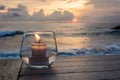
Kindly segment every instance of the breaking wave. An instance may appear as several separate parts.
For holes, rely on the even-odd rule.
[[[15,59],[20,58],[18,51],[0,51],[0,59]]]
[[[79,32],[75,33],[77,32],[73,32],[71,33],[70,31],[70,33],[66,31],[64,34],[64,32],[60,33],[62,32],[58,33],[60,32],[56,32],[56,35],[60,35],[69,36],[93,36],[106,35],[118,35],[119,37],[120,33],[120,30],[113,30],[109,29],[111,30],[100,31],[96,32],[98,31],[89,32],[85,31],[87,32]],[[22,31],[0,31],[0,39],[1,37],[12,36],[19,35],[25,33]]]
[[[98,48],[100,49],[92,48],[86,48],[76,49],[72,49],[61,51],[57,54],[60,56],[84,56],[88,55],[86,56],[100,55],[120,55],[120,44],[118,44],[114,45],[116,44],[112,45],[106,46],[103,48]]]
[[[0,31],[0,38],[3,37],[10,36],[19,35],[25,33],[22,31]]]
[[[60,51],[58,52],[58,56],[65,56],[63,57],[70,56],[90,56],[105,55],[120,55],[120,44],[112,44],[114,45],[110,45],[100,49],[91,48],[87,48],[75,49],[70,49],[62,51]],[[16,51],[0,51],[0,59],[13,59],[20,58],[19,54],[19,50],[14,50]]]

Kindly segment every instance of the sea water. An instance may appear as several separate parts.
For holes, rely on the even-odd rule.
[[[68,23],[46,22],[1,22],[0,25],[0,58],[4,57],[9,58],[7,57],[14,58],[18,58],[19,56],[19,52],[21,40],[21,35],[15,35],[17,30],[18,31],[26,32],[29,31],[54,31],[56,34],[57,43],[58,47],[58,56],[84,56],[103,55],[120,55],[120,31],[111,29],[111,28],[116,26],[120,24],[116,23]],[[13,35],[15,36],[12,36]]]

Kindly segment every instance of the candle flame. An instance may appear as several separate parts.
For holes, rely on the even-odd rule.
[[[41,39],[39,35],[36,33],[34,34],[37,41],[38,42],[40,43]]]

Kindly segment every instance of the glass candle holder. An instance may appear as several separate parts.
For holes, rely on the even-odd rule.
[[[55,62],[57,54],[58,53],[56,40],[55,33],[53,32],[27,32],[23,34],[21,45],[20,51],[20,55],[24,63],[30,68],[47,68],[54,62]]]

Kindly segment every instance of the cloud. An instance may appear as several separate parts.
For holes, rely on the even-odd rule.
[[[67,11],[65,11],[64,10],[63,15],[61,11],[56,11],[54,12],[50,15],[48,17],[49,20],[56,21],[66,21],[74,19],[73,18],[73,14]]]
[[[0,5],[0,10],[4,10],[5,8],[5,6],[4,5]]]
[[[64,11],[63,13],[60,11],[54,11],[52,14],[45,16],[44,11],[42,8],[38,13],[34,13],[34,14],[31,19],[35,20],[44,21],[67,21],[72,19],[73,18],[73,14],[67,11]]]
[[[28,14],[25,6],[20,4],[16,7],[18,8],[8,8],[8,12],[2,13],[0,13],[0,20],[23,20],[21,19],[25,20],[26,20],[26,19],[29,15]]]
[[[14,20],[18,21],[22,20],[20,21],[24,20],[31,21],[69,21],[73,19],[73,14],[67,11],[62,11],[64,12],[59,11],[55,11],[49,15],[45,15],[44,13],[44,9],[41,9],[37,12],[33,12],[35,13],[31,16],[29,15],[27,11],[27,7],[23,5],[20,4],[16,7],[18,8],[8,8],[8,12],[4,13],[0,13],[0,19],[4,21]]]
[[[47,0],[40,0],[44,2]]]
[[[31,15],[33,15],[34,11],[37,12],[41,9],[45,9],[44,10],[45,15],[48,15],[52,13],[57,10],[60,11],[68,11],[74,14],[74,16],[78,16],[82,14],[86,11],[88,11],[91,7],[92,9],[91,4],[84,5],[84,3],[88,2],[90,0],[6,0],[8,1],[4,0],[2,2],[2,4],[3,4],[7,7],[5,8],[9,8],[7,9],[11,11],[13,10],[13,11],[17,10],[16,11],[20,9],[16,9],[16,6],[19,4],[25,5],[27,8],[28,13]],[[4,10],[5,13],[7,10]]]
[[[11,17],[20,17],[22,16],[18,13],[11,13],[13,14],[8,14],[10,18]]]
[[[18,7],[16,8],[8,8],[8,11],[24,11],[28,8],[27,7],[21,4],[20,4],[16,6]]]
[[[114,6],[119,7],[120,5],[120,1],[118,0],[90,0],[90,2],[96,7],[103,8],[107,7],[105,8],[116,7]]]
[[[44,17],[45,16],[43,8],[42,10],[41,8],[38,12],[33,14],[33,17],[39,17],[37,16],[41,17]]]
[[[29,10],[27,5],[23,5],[19,4],[16,8],[7,8],[8,12],[2,13],[0,13],[0,20],[26,20],[47,21],[69,21],[74,17],[79,17],[80,21],[88,23],[86,22],[120,22],[120,9],[119,11],[120,5],[120,0],[84,0],[87,2],[83,2],[83,0],[55,0],[40,0],[41,4],[42,3],[39,7],[41,6],[40,10],[34,12],[34,6],[32,7],[28,7],[30,8]],[[31,11],[35,13],[32,15],[30,15],[27,13]],[[68,3],[66,5],[66,2],[70,2]],[[34,1],[39,1],[37,0],[36,0]],[[56,8],[56,9],[54,8],[55,6]],[[75,5],[78,4],[80,5]],[[45,6],[48,5],[50,6]],[[80,4],[81,2],[81,6]],[[37,3],[36,5],[38,5]],[[71,3],[72,2],[74,3]],[[34,4],[35,6],[35,3]],[[63,3],[65,4],[62,4]]]
[[[85,22],[120,22],[120,9],[119,11],[120,5],[120,1],[116,0],[90,0],[90,3],[94,6],[93,10],[92,10],[80,17],[80,19],[81,19]]]

